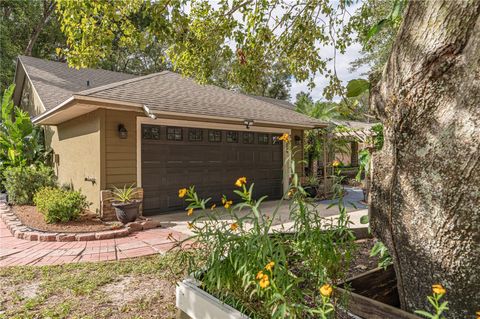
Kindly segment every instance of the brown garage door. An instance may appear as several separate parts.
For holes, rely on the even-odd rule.
[[[246,176],[249,182],[255,182],[254,195],[257,198],[266,194],[271,199],[278,199],[282,196],[283,157],[282,143],[277,141],[278,135],[254,132],[242,132],[179,127],[142,125],[142,146],[141,150],[142,166],[142,186],[144,190],[144,210],[146,214],[161,213],[184,208],[185,204],[178,196],[178,189],[191,185],[195,185],[197,191],[201,197],[212,197],[213,201],[218,203],[223,193],[234,200],[239,198],[232,192],[235,187],[234,183],[238,177]]]

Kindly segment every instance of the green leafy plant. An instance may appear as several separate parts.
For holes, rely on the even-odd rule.
[[[46,162],[50,153],[46,151],[43,142],[43,134],[41,128],[34,126],[28,113],[13,105],[12,97],[15,86],[11,85],[4,93],[1,106],[0,133],[0,169],[4,169],[11,166],[26,166]]]
[[[440,284],[433,284],[432,287],[432,295],[427,297],[428,302],[432,305],[434,309],[433,313],[423,310],[416,310],[415,313],[431,319],[446,319],[442,315],[448,308],[448,300],[440,303],[440,299],[446,294],[446,289]]]
[[[52,168],[44,165],[32,165],[30,166],[14,166],[6,167],[3,173],[3,183],[8,193],[9,201],[14,204],[23,205],[32,204],[35,193],[42,187],[53,187],[56,183],[56,179]]]
[[[378,256],[379,260],[378,261],[378,267],[385,269],[393,263],[391,256],[388,251],[387,247],[381,242],[377,241],[372,248],[370,255],[371,257]]]
[[[135,185],[133,184],[129,186],[126,185],[125,184],[123,188],[118,188],[114,186],[113,192],[112,192],[114,200],[115,200],[122,203],[126,203],[130,202],[134,200],[135,196],[138,192],[139,191],[135,189]]]
[[[64,222],[77,219],[80,215],[89,205],[85,196],[78,191],[63,190],[63,189],[51,187],[46,187],[39,190],[34,197],[34,202],[37,207],[38,211],[42,213],[47,223]]]
[[[188,226],[194,235],[177,244],[192,243],[195,247],[195,255],[201,263],[189,263],[189,272],[194,274],[201,282],[205,290],[225,301],[235,301],[235,305],[243,304],[240,308],[252,317],[287,318],[303,318],[307,315],[330,319],[334,313],[334,304],[330,299],[333,288],[345,278],[355,246],[353,233],[348,227],[350,223],[343,201],[343,192],[336,192],[340,216],[334,219],[321,217],[315,209],[314,203],[309,199],[295,171],[295,161],[291,160],[291,183],[287,193],[290,198],[290,216],[293,221],[292,234],[287,236],[272,226],[280,204],[270,216],[263,215],[261,205],[267,197],[254,198],[254,184],[249,185],[246,177],[241,177],[233,184],[237,187],[233,192],[239,197],[234,203],[232,198],[222,197],[223,208],[220,213],[210,198],[203,199],[198,196],[194,186],[179,189],[179,198],[185,198],[187,215],[194,217]],[[282,140],[288,143],[288,136],[282,136]]]

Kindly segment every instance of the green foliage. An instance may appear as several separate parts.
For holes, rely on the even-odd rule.
[[[381,242],[377,241],[374,246],[373,246],[371,251],[370,254],[371,257],[378,256],[379,260],[378,261],[378,267],[385,269],[393,263],[391,256],[388,251],[386,246]]]
[[[34,126],[28,114],[13,104],[12,96],[14,91],[14,85],[11,85],[3,94],[1,107],[0,130],[0,169],[4,169],[10,166],[26,166],[38,163],[45,163],[49,153],[45,151],[43,144],[43,134],[40,128]]]
[[[423,310],[416,310],[415,313],[420,315],[426,318],[435,319],[446,319],[442,314],[449,309],[448,306],[448,300],[440,303],[440,299],[445,295],[446,291],[442,286],[437,284],[432,286],[433,290],[432,295],[427,297],[428,302],[432,305],[433,309],[433,313]],[[441,291],[440,293],[436,292],[436,289],[439,289]],[[477,315],[479,314],[477,311]]]
[[[79,191],[70,191],[52,187],[45,187],[36,192],[34,196],[34,202],[38,209],[44,216],[46,223],[65,222],[77,219],[79,216],[89,205],[86,200],[86,196],[82,195]]]
[[[12,166],[5,169],[3,173],[3,182],[8,194],[9,202],[20,205],[32,204],[34,195],[40,188],[47,187],[53,187],[55,184],[55,176],[52,168],[44,165],[30,166]]]
[[[113,196],[115,200],[120,202],[125,203],[132,201],[138,192],[135,188],[135,184],[129,185],[131,186],[124,185],[124,187],[120,189],[121,188],[114,187],[113,194]]]
[[[186,199],[188,215],[194,216],[189,226],[194,235],[178,244],[195,241],[195,252],[200,255],[201,264],[191,263],[189,272],[196,274],[197,279],[201,280],[204,289],[225,301],[229,301],[238,306],[244,301],[242,309],[253,317],[290,318],[302,318],[309,316],[331,318],[334,309],[330,299],[330,294],[325,295],[318,289],[328,283],[330,288],[344,280],[355,246],[353,232],[348,228],[350,222],[343,203],[343,192],[336,193],[340,217],[332,220],[319,216],[312,202],[307,199],[307,194],[299,183],[299,179],[295,172],[295,161],[291,162],[291,183],[288,193],[291,197],[290,216],[294,223],[291,236],[287,236],[274,229],[273,225],[278,209],[270,216],[263,215],[261,206],[266,197],[254,199],[254,184],[249,185],[245,177],[239,178],[235,184],[237,188],[234,192],[238,197],[238,201],[232,204],[232,199],[223,196],[224,213],[211,210],[211,198],[203,199],[199,198],[194,187],[179,190],[179,196]],[[249,302],[263,306],[253,308],[248,306]]]
[[[0,91],[5,90],[12,81],[15,71],[15,60],[19,54],[30,55],[37,57],[50,59],[55,58],[55,49],[58,47],[66,47],[65,39],[60,29],[59,23],[53,9],[54,5],[54,0],[37,1],[27,0],[5,0],[0,2],[0,13],[2,17],[0,20],[0,46],[1,50],[0,59]],[[30,42],[33,46],[30,54],[26,50]],[[38,36],[35,38],[36,31],[38,31]]]
[[[366,92],[370,89],[370,82],[364,79],[355,79],[350,81],[349,81],[346,88],[347,89],[346,96],[349,97],[356,97]]]

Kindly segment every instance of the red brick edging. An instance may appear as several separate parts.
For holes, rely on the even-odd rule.
[[[128,223],[125,228],[120,229],[86,233],[60,233],[46,232],[33,229],[23,224],[11,210],[9,206],[4,202],[0,202],[0,217],[3,221],[8,229],[14,237],[25,240],[47,242],[55,242],[90,241],[125,237],[133,232],[155,228],[161,226],[158,222],[147,219],[139,222]]]

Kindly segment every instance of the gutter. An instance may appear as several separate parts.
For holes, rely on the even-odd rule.
[[[73,96],[71,97],[55,107],[33,118],[32,121],[33,124],[39,124],[39,122],[46,119],[57,112],[58,111],[64,108],[74,100],[76,98]]]

